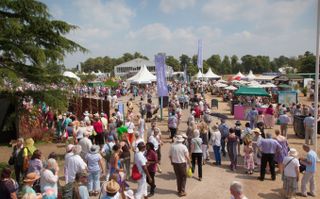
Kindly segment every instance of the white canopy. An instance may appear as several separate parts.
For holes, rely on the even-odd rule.
[[[230,90],[237,90],[238,88],[234,86],[231,85],[226,87],[223,89]]]
[[[266,88],[276,88],[277,86],[272,83],[268,83],[266,84],[262,84],[261,87]]]
[[[210,67],[208,71],[204,76],[205,78],[212,79],[219,79],[222,77],[212,72],[211,68]]]
[[[203,79],[201,78],[205,77],[199,69],[198,73],[194,76],[196,79]]]
[[[245,78],[245,74],[244,76],[240,71],[235,75],[235,77],[239,76],[241,78]]]
[[[226,83],[228,82],[222,79],[221,79],[216,82],[222,83]]]
[[[156,81],[156,76],[155,76],[149,71],[145,65],[143,65],[138,73],[132,77],[127,80],[132,83],[142,84],[146,84],[150,83],[154,81]]]
[[[76,79],[79,83],[80,79],[77,75],[70,71],[65,71],[63,74],[63,76],[75,79]]]
[[[214,85],[214,86],[220,88],[227,87],[229,85],[221,83],[217,83],[215,84]]]
[[[246,77],[248,80],[252,80],[256,78],[257,77],[253,74],[252,70],[250,70],[248,75]]]

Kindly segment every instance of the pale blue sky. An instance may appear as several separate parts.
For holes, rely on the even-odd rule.
[[[54,18],[63,20],[80,27],[80,28],[67,36],[90,50],[87,54],[76,53],[65,58],[65,64],[72,67],[90,57],[105,56],[118,57],[127,52],[131,53],[138,51],[152,59],[156,53],[161,52],[178,57],[183,53],[190,55],[197,54],[197,40],[201,38],[203,42],[205,59],[213,54],[242,56],[248,54],[258,54],[276,57],[281,55],[292,56],[302,54],[307,50],[315,52],[316,18],[316,0],[40,0],[48,5],[50,12]]]

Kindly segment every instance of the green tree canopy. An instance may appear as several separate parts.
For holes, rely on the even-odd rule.
[[[310,52],[308,51],[303,55],[299,56],[297,62],[298,71],[304,73],[314,73],[315,71],[316,60],[316,56]]]
[[[180,65],[179,61],[173,56],[167,56],[166,59],[166,63],[167,65],[172,67],[174,71],[180,71],[181,68]]]

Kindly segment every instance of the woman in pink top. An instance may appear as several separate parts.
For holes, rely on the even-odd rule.
[[[265,122],[264,120],[265,126],[267,128],[273,128],[274,126],[274,111],[273,106],[271,103],[268,108],[265,111],[265,119],[264,117]]]

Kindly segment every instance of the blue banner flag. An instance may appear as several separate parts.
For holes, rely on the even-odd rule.
[[[203,53],[202,45],[202,41],[200,38],[198,41],[198,52],[197,65],[199,69],[202,69],[203,65],[203,57],[202,53]]]
[[[156,55],[155,56],[156,76],[157,78],[157,92],[159,97],[164,96],[168,96],[168,90],[166,78],[166,71],[165,58],[165,54],[161,53],[160,53]]]

